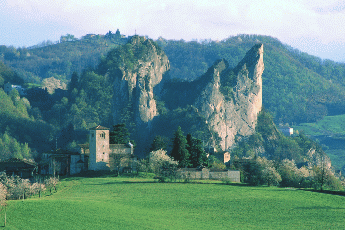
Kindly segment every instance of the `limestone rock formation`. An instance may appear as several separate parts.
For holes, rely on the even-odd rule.
[[[262,110],[262,74],[264,70],[263,53],[263,44],[257,44],[249,50],[241,62],[233,69],[228,68],[225,60],[219,61],[214,65],[210,69],[212,73],[208,82],[202,91],[201,95],[197,98],[194,105],[198,110],[201,116],[205,117],[208,127],[220,136],[220,146],[223,151],[229,148],[235,143],[235,137],[239,138],[251,135],[255,130],[258,113]],[[230,79],[231,81],[227,88],[223,85],[224,79]],[[230,95],[224,95],[224,87]]]
[[[250,135],[254,132],[258,114],[262,107],[262,74],[264,69],[263,56],[263,44],[256,44],[235,68],[230,68],[226,60],[219,60],[202,76],[193,82],[183,82],[177,83],[167,82],[159,96],[163,100],[170,111],[179,108],[186,108],[190,106],[196,114],[189,116],[199,116],[200,120],[206,123],[196,125],[195,129],[200,129],[201,133],[205,133],[205,125],[208,133],[203,138],[210,135],[215,144],[219,143],[222,150],[228,149],[235,143],[235,139]],[[109,76],[115,73],[114,81],[113,110],[114,123],[121,123],[127,118],[136,125],[136,139],[137,143],[144,146],[147,141],[144,137],[160,133],[171,121],[167,119],[167,123],[154,128],[153,133],[148,133],[147,127],[151,127],[153,119],[159,115],[154,94],[154,89],[162,80],[163,76],[170,68],[168,58],[157,46],[153,41],[142,37],[134,36],[129,43],[130,49],[125,52],[133,52],[135,59],[126,58],[132,62],[125,61],[114,70],[109,71]],[[181,117],[180,126],[184,126]],[[191,131],[185,126],[187,132]],[[174,123],[168,127],[174,127]]]
[[[117,73],[118,76],[114,79],[113,89],[114,87],[113,104],[113,112],[114,124],[122,122],[123,117],[129,113],[133,113],[131,119],[133,119],[138,126],[148,123],[158,114],[156,106],[156,102],[154,98],[153,89],[162,79],[164,73],[170,69],[170,65],[167,56],[156,46],[152,40],[137,36],[133,36],[129,43],[132,47],[131,51],[134,53],[134,60],[129,64],[125,63],[118,68]]]

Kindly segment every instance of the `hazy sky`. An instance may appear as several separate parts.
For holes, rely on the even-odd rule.
[[[0,0],[0,45],[12,45],[16,47],[30,46],[46,40],[58,41],[60,36],[68,33],[80,37],[88,33],[105,34],[110,30],[114,32],[118,28],[122,34],[132,35],[136,32],[140,35],[147,35],[151,38],[155,39],[161,36],[167,39],[185,40],[198,39],[205,39],[220,40],[236,34],[254,34],[269,35],[277,38],[283,42],[310,54],[325,58],[341,61],[345,61],[345,1],[331,0],[262,0],[258,1],[250,0],[220,0],[214,1],[206,0],[141,0],[54,0]]]

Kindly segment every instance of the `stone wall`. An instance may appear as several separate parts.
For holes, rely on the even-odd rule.
[[[109,145],[110,151],[110,155],[117,154],[129,154],[129,155],[133,154],[133,149],[124,144],[111,144]]]
[[[217,180],[228,179],[232,182],[240,182],[240,171],[236,170],[219,170],[215,171],[204,168],[203,169],[187,168],[185,169],[178,169],[177,171],[177,175],[179,178],[200,179],[212,179]]]

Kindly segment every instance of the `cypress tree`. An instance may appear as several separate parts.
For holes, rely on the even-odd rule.
[[[191,134],[188,134],[186,140],[187,138],[187,143],[188,147],[187,149],[189,152],[190,156],[189,160],[190,160],[191,167],[195,168],[196,167],[204,165],[205,167],[207,164],[207,159],[206,154],[204,150],[202,145],[202,141],[199,139],[193,138]]]
[[[123,124],[118,124],[113,126],[113,131],[110,132],[110,144],[127,144],[130,140],[130,134],[127,128],[126,129],[126,125],[122,123]]]
[[[187,141],[185,136],[184,136],[180,126],[179,126],[177,130],[175,131],[173,139],[173,147],[170,155],[174,158],[174,160],[179,162],[179,167],[187,167],[190,165],[189,160],[189,153],[187,149]]]

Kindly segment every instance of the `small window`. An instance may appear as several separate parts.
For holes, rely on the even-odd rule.
[[[103,154],[105,154],[104,151]]]

